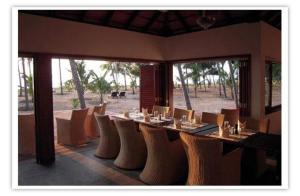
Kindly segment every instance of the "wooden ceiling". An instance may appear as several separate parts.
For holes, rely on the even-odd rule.
[[[155,35],[166,37],[198,31],[203,31],[204,29],[199,26],[196,21],[202,14],[203,10],[20,10],[19,12],[24,13],[75,21],[85,23],[116,28],[121,29]],[[215,17],[216,21],[214,25],[209,28],[209,29],[227,26],[242,23],[251,23],[261,21],[263,21],[271,25],[280,30],[281,30],[281,10],[206,10],[205,12],[206,16],[210,16]]]

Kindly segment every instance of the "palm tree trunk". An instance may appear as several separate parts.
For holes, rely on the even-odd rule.
[[[32,76],[31,67],[31,58],[27,58],[27,61],[29,69],[29,76]]]
[[[60,79],[60,83],[61,95],[63,95],[63,89],[62,80],[61,67],[61,62],[59,58],[59,69]]]
[[[19,93],[19,97],[23,96],[22,84],[21,79],[21,75],[19,65],[18,63],[18,69],[19,83],[20,89]]]
[[[34,103],[34,99],[33,88],[33,78],[31,70],[31,63],[32,59],[31,58],[27,58],[27,62],[29,70],[29,77],[31,78],[30,81],[29,81],[28,80],[27,85],[29,86],[29,92],[28,92],[31,97],[31,102]],[[28,82],[30,83],[28,85]]]
[[[203,73],[203,80],[205,91],[206,93],[206,85],[205,80],[206,78],[204,74],[204,70]]]
[[[223,75],[222,77],[222,84],[224,93],[224,97],[227,98],[226,85],[226,79]],[[222,72],[224,72],[224,68],[223,70],[225,62],[222,62],[222,68],[221,66]]]
[[[218,80],[219,82],[219,96],[221,97],[222,96],[221,83],[221,78],[220,75]]]
[[[186,86],[184,80],[181,66],[179,63],[177,66],[179,74],[182,87],[185,99],[187,109],[191,110],[192,109],[189,97]]]
[[[195,96],[197,99],[197,84],[194,84],[194,90]]]
[[[69,59],[71,69],[73,80],[73,82],[75,85],[77,93],[80,102],[80,106],[82,110],[83,109],[86,108],[84,96],[84,93],[83,88],[79,79],[77,68],[76,61],[75,63],[74,59]]]
[[[216,83],[215,82],[214,75],[212,75],[213,80],[214,88],[216,88]]]
[[[103,95],[104,94],[100,93],[100,103],[103,104]]]
[[[123,75],[124,77],[124,81],[125,87],[125,91],[127,91],[127,84],[126,79],[126,75],[125,71]]]
[[[29,110],[29,106],[28,95],[27,82],[26,77],[25,64],[25,60],[26,59],[22,58],[22,62],[23,74],[24,84],[25,100],[25,110]]]
[[[229,79],[230,79],[230,86],[231,96],[234,101],[234,98],[233,87],[231,75]]]
[[[225,62],[222,62],[222,67],[218,66],[220,65],[218,63],[217,65],[219,76],[219,83],[220,97],[221,95],[221,86],[223,87],[224,97],[227,98],[226,87],[225,79],[224,78],[221,73],[221,68],[222,70]]]
[[[231,77],[231,81],[233,88],[234,93],[233,93],[235,102],[236,104],[237,109],[238,107],[237,92],[237,87],[234,77],[234,72],[232,64],[232,62],[229,62],[229,65]]]
[[[187,90],[188,94],[189,93],[189,89],[188,76],[187,78],[186,76],[186,80]],[[187,76],[188,72],[187,74],[187,66],[185,71],[186,75]]]
[[[219,65],[217,62],[218,77],[219,89],[219,96],[221,97],[222,96],[221,85],[221,77]]]

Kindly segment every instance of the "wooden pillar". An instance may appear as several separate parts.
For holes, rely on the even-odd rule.
[[[240,102],[239,106],[240,110],[240,115],[243,116],[250,116],[251,114],[251,69],[250,64],[251,66],[250,60],[250,56],[249,58],[241,60],[240,59],[239,77],[240,85],[239,83],[240,99],[239,97]]]
[[[173,64],[168,62],[164,62],[166,63],[162,63],[155,65],[147,65],[141,66],[140,89],[140,108],[148,108],[150,112],[154,104],[156,105],[167,106],[173,107]]]
[[[51,58],[51,56],[46,54],[39,54],[34,57],[34,98],[36,130],[35,129],[36,137],[36,159],[38,164],[47,165],[52,164],[55,160],[54,138],[53,115],[53,108],[52,85]]]
[[[148,108],[148,111],[151,112],[154,104],[155,104],[156,91],[155,86],[155,67],[152,65],[141,65],[140,70],[140,111],[142,107],[143,108]]]

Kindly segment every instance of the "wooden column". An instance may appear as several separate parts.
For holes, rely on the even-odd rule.
[[[35,129],[36,137],[36,159],[38,164],[47,165],[52,164],[55,160],[54,138],[53,115],[53,108],[52,85],[51,58],[51,56],[44,54],[39,54],[34,57],[34,98],[36,130]]]
[[[160,81],[159,82],[157,86],[159,89],[159,105],[166,106],[170,106],[172,109],[173,105],[173,64],[170,62],[166,62],[159,64],[159,73],[160,75],[158,77]]]
[[[240,98],[240,102],[239,106],[240,110],[240,115],[243,116],[251,116],[251,75],[250,58],[241,60],[240,61],[239,76],[240,86],[239,84]]]
[[[155,86],[155,67],[152,65],[141,65],[140,70],[140,111],[142,107],[143,108],[148,108],[148,111],[151,112],[154,104],[155,104],[156,91]]]
[[[173,64],[168,62],[164,62],[166,63],[162,63],[155,65],[145,65],[141,66],[140,89],[140,108],[148,108],[149,111],[152,111],[153,104],[157,105],[173,107]]]

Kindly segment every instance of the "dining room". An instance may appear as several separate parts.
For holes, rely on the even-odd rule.
[[[30,119],[24,115],[19,115],[19,142],[26,138],[25,144],[30,143],[35,152],[32,158],[18,161],[19,169],[19,185],[63,185],[68,186],[77,185],[92,186],[123,185],[184,186],[188,185],[207,186],[282,186],[282,154],[288,153],[282,151],[282,135],[286,134],[281,127],[281,27],[282,9],[232,10],[225,9],[191,10],[151,10],[39,9],[30,9],[20,8],[15,10],[18,17],[18,57],[33,58],[34,108]],[[100,60],[129,63],[134,62],[139,68],[139,98],[133,110],[121,108],[129,102],[128,93],[110,92],[110,104],[102,100],[100,104],[83,107],[80,102],[80,108],[68,110],[68,118],[56,117],[53,112],[52,63],[53,58]],[[213,90],[220,102],[209,102],[203,95]],[[111,109],[115,100],[121,102],[120,106]],[[32,133],[29,143],[26,132]],[[177,97],[181,97],[181,106]]]

